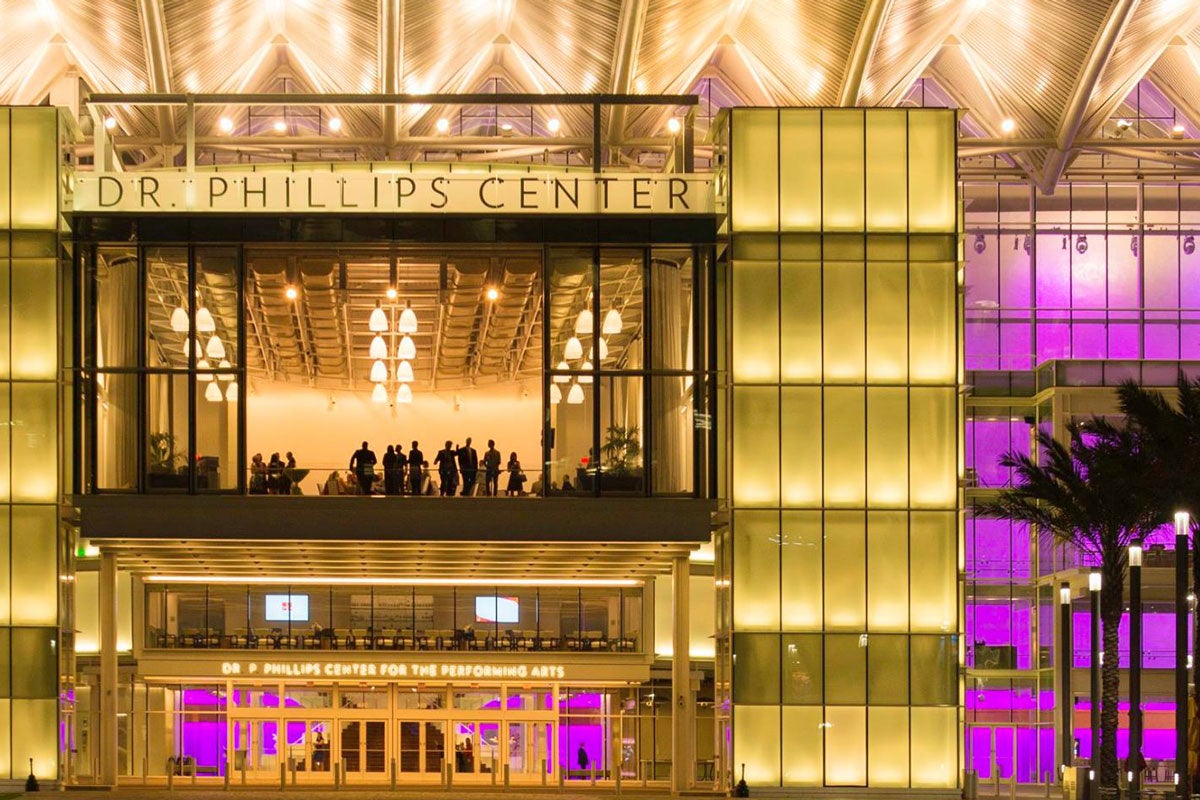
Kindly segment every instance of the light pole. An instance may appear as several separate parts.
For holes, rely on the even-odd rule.
[[[1066,772],[1073,764],[1073,699],[1071,674],[1073,665],[1071,629],[1072,621],[1071,593],[1070,584],[1064,581],[1060,585],[1059,667],[1061,690],[1060,703],[1061,741],[1060,745],[1062,777],[1065,781]]]
[[[1190,526],[1190,514],[1184,510],[1175,514],[1176,634],[1175,692],[1176,712],[1176,762],[1175,779],[1177,786],[1176,797],[1190,798],[1187,758],[1188,754],[1188,704],[1187,689],[1188,685],[1187,662],[1188,640],[1188,534]]]
[[[1089,574],[1090,628],[1090,700],[1091,754],[1089,772],[1089,797],[1093,800],[1097,800],[1099,796],[1097,789],[1100,757],[1100,713],[1101,691],[1100,668],[1100,593],[1102,585],[1102,577],[1099,570],[1093,569]]]
[[[1139,797],[1141,786],[1142,719],[1141,700],[1142,605],[1141,594],[1141,572],[1143,555],[1142,540],[1136,539],[1130,543],[1128,554],[1130,573],[1130,673],[1129,749],[1128,753],[1130,797],[1135,800]]]

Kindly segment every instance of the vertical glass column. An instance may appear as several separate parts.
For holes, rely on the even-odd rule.
[[[20,779],[27,774],[30,759],[39,778],[58,778],[57,704],[59,664],[58,515],[61,452],[69,443],[61,442],[60,401],[67,397],[60,370],[60,343],[65,337],[60,326],[60,298],[66,295],[60,257],[60,121],[56,108],[0,108],[0,421],[0,565],[0,705],[0,778]]]
[[[959,602],[959,314],[954,112],[942,110],[733,109],[727,131],[730,234],[726,272],[728,445],[729,557],[732,641],[733,764],[753,785],[954,788],[960,771]]]

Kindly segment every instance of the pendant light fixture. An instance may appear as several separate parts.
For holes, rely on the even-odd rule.
[[[369,357],[373,359],[383,359],[387,358],[387,346],[385,341],[380,334],[376,334],[372,340],[369,349]]]
[[[563,355],[566,360],[570,361],[582,358],[583,352],[581,343],[578,337],[572,336],[567,342],[565,346]]]
[[[399,383],[404,384],[412,383],[414,380],[414,375],[411,363],[406,360],[401,360],[396,371],[396,379]]]
[[[223,398],[222,392],[216,382],[210,382],[205,391],[205,399],[210,402],[220,402]]]
[[[198,381],[207,382],[214,380],[214,376],[209,373],[198,372],[196,378]],[[206,359],[200,359],[196,365],[196,370],[205,370],[212,369]]]
[[[580,312],[575,325],[575,333],[582,335],[591,335],[593,324],[593,316],[591,310],[586,307]]]
[[[549,400],[552,405],[557,405],[561,403],[562,395],[560,388],[556,383],[551,383],[549,390]]]
[[[188,318],[186,310],[181,306],[176,306],[172,312],[170,319],[170,326],[172,330],[177,333],[187,333],[189,328]]]
[[[567,397],[567,403],[573,405],[583,404],[584,400],[584,392],[582,386],[578,383],[573,383],[569,391]]]
[[[623,322],[620,312],[614,305],[605,315],[602,325],[601,333],[607,336],[618,335],[621,331]]]
[[[396,394],[396,403],[401,404],[412,404],[413,396],[410,386],[405,383],[401,383]]]
[[[204,352],[197,338],[194,337],[190,338],[185,338],[182,349],[185,359],[191,358],[193,354],[198,358],[202,358]]]
[[[387,368],[383,360],[376,359],[373,364],[370,371],[369,380],[377,384],[383,383],[387,380],[388,374]]]
[[[377,301],[376,306],[372,311],[369,320],[369,331],[377,333],[387,332],[389,326],[386,313],[381,309],[381,304]]]
[[[206,307],[200,306],[196,312],[196,331],[203,333],[210,333],[215,332],[216,328],[215,321],[210,311]]]
[[[214,360],[218,361],[226,357],[226,351],[223,344],[218,335],[214,334],[210,338],[205,348],[205,352],[208,357]]]
[[[601,361],[608,359],[608,347],[605,339],[601,338],[599,341],[599,352]],[[594,352],[593,348],[589,346],[587,357],[589,360],[593,358]]]
[[[218,380],[223,381],[232,381],[235,376],[230,373],[217,375]],[[231,368],[231,363],[227,360],[221,360],[218,365],[218,369],[226,370]]]
[[[568,383],[572,379],[567,375],[556,375],[551,379],[555,383]],[[559,362],[556,368],[557,370],[566,371],[570,369],[569,364],[564,360]]]
[[[372,401],[379,404],[386,403],[388,398],[387,392],[382,383],[376,383],[372,392]]]
[[[409,360],[415,359],[416,355],[416,351],[415,344],[411,336],[405,334],[402,338],[397,348],[396,356],[398,359]]]
[[[406,303],[405,307],[400,316],[397,328],[398,332],[408,334],[417,332],[418,323],[416,314],[411,308],[410,304]]]
[[[580,368],[580,369],[586,373],[579,376],[578,379],[579,383],[584,384],[591,384],[593,381],[593,377],[590,373],[593,368],[591,361],[584,361]]]
[[[226,400],[229,402],[236,402],[239,398],[239,388],[238,383],[235,381],[230,383],[226,391]]]

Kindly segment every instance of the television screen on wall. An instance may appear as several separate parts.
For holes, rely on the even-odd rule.
[[[477,596],[475,601],[476,615],[476,623],[482,623],[516,624],[519,620],[519,602],[517,597],[499,597],[492,595],[486,596]]]
[[[307,595],[301,594],[267,594],[265,598],[265,620],[275,622],[307,622],[309,618],[309,599]]]

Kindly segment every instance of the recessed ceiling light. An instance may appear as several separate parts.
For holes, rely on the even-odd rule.
[[[298,295],[297,289],[293,286],[289,285],[285,290],[285,297],[289,300],[295,300]]]
[[[329,129],[333,132],[337,132],[341,130],[342,126],[342,122],[341,118],[336,116],[329,119],[328,124]]]
[[[1185,129],[1182,124],[1175,124],[1172,129],[1172,138],[1180,139],[1184,137]]]
[[[668,120],[667,125],[668,131],[673,134],[679,133],[682,127],[680,120],[676,117],[672,117]]]
[[[273,124],[273,128],[275,132],[280,133],[284,133],[287,128],[285,121],[281,120],[276,120]]]
[[[498,299],[499,295],[498,290],[494,287],[489,287],[486,292],[486,298],[490,301],[494,301]]]
[[[115,118],[111,116],[106,116],[104,120],[104,127],[108,130],[112,130],[116,128],[117,122]]]
[[[1011,118],[1006,118],[1001,122],[1000,127],[1001,131],[1005,134],[1011,134],[1015,129],[1015,121]]]
[[[386,291],[386,295],[389,300],[394,300],[397,298],[398,294],[397,290],[393,287],[389,286]]]
[[[219,130],[224,133],[228,133],[232,132],[234,125],[233,121],[227,117],[221,117],[218,124]]]
[[[553,134],[559,132],[561,125],[559,119],[555,118],[550,118],[547,123],[547,128],[549,132]]]
[[[449,129],[449,121],[445,118],[439,118],[436,122],[435,126],[437,131],[440,133],[446,133]]]

